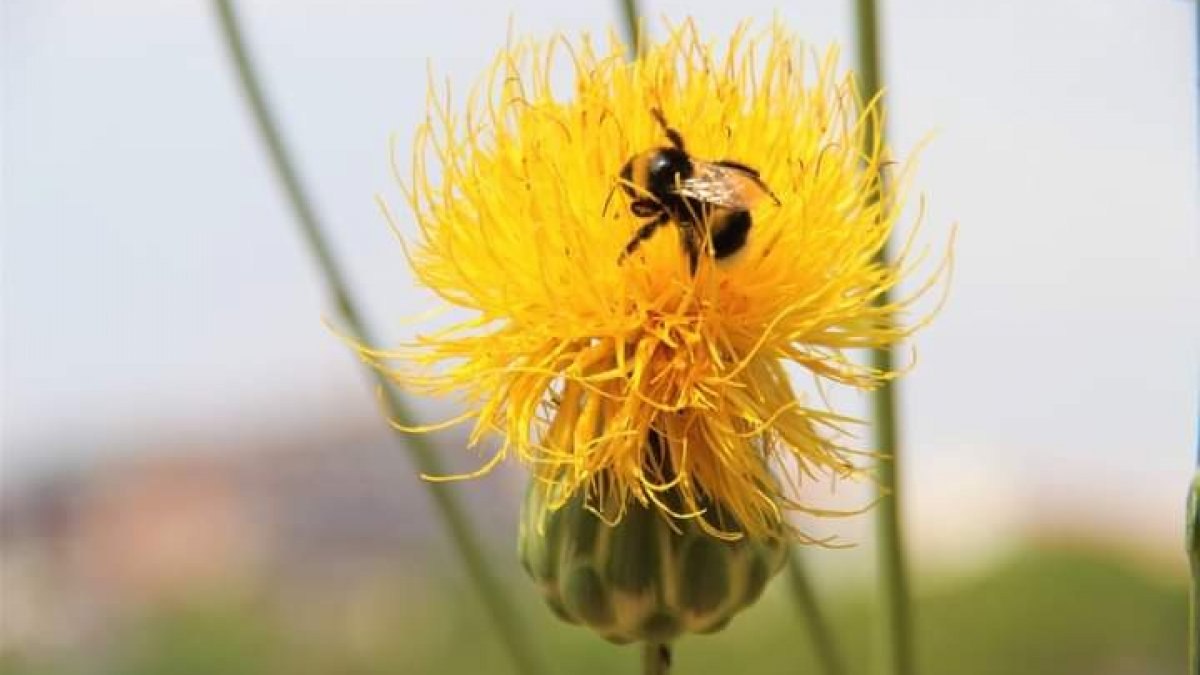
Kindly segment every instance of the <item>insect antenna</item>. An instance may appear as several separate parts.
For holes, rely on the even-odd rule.
[[[601,215],[606,216],[608,212],[608,209],[617,186],[617,182],[614,181],[610,187],[610,189],[608,192],[603,206]]]
[[[653,107],[652,113],[656,119],[663,128],[665,134],[675,148],[682,152],[686,153],[684,141],[681,134],[669,125],[662,110],[657,107]]]

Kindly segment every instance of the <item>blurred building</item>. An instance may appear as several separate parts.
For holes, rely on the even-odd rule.
[[[319,606],[331,611],[357,612],[348,606],[383,582],[393,583],[438,555],[437,526],[404,448],[387,435],[346,429],[323,437],[307,437],[294,442],[236,450],[192,448],[174,454],[158,452],[122,458],[91,469],[50,475],[6,487],[0,507],[0,582],[3,588],[4,623],[0,653],[101,647],[115,630],[163,603],[244,589],[260,594],[283,616],[292,615],[300,623],[309,612],[289,612],[288,605]],[[491,507],[474,509],[488,532],[507,532],[514,527],[515,494],[503,497],[504,508],[495,508],[494,492],[512,489],[502,480],[477,482],[469,493],[476,499],[491,499]]]

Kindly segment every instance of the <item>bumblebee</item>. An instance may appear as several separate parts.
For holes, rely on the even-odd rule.
[[[625,247],[617,261],[622,262],[661,227],[672,221],[678,227],[691,272],[695,273],[700,252],[704,247],[718,260],[731,256],[745,246],[752,221],[750,210],[765,197],[781,204],[754,168],[732,160],[704,161],[688,155],[682,135],[668,124],[661,110],[654,108],[652,112],[664,131],[671,146],[656,148],[631,157],[620,170],[620,185],[630,201],[629,207],[632,214],[645,220]]]

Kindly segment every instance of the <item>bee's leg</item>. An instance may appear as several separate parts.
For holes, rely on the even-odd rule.
[[[630,205],[631,212],[636,216],[642,218],[648,218],[654,216],[658,216],[663,214],[663,207],[657,202],[651,199],[644,198],[633,201]]]
[[[657,217],[641,225],[629,242],[627,244],[618,259],[618,265],[622,262],[637,249],[641,242],[651,237],[658,228],[667,222],[669,218],[668,214],[664,212],[660,212]]]
[[[688,259],[689,266],[689,270],[692,276],[696,274],[700,252],[700,243],[695,228],[680,228],[681,241]]]

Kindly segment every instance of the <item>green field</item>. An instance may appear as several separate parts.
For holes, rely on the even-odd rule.
[[[382,581],[355,610],[330,611],[327,606],[255,587],[252,591],[226,592],[157,609],[87,654],[48,653],[37,659],[9,654],[2,671],[14,675],[62,675],[108,673],[115,675],[249,675],[258,673],[377,675],[401,673],[510,673],[506,657],[460,584],[409,581],[402,583]],[[918,646],[922,675],[1056,674],[1077,675],[1180,673],[1185,667],[1186,598],[1183,578],[1163,579],[1115,555],[1082,549],[1039,550],[1014,555],[982,575],[951,583],[925,578],[918,602]],[[675,672],[684,675],[735,673],[774,675],[819,672],[807,652],[807,636],[790,604],[785,578],[776,579],[765,598],[718,635],[685,639],[676,645]],[[637,673],[637,648],[610,646],[584,630],[556,622],[529,592],[524,608],[557,674]],[[872,658],[871,597],[851,590],[827,597],[851,673],[868,673]]]

